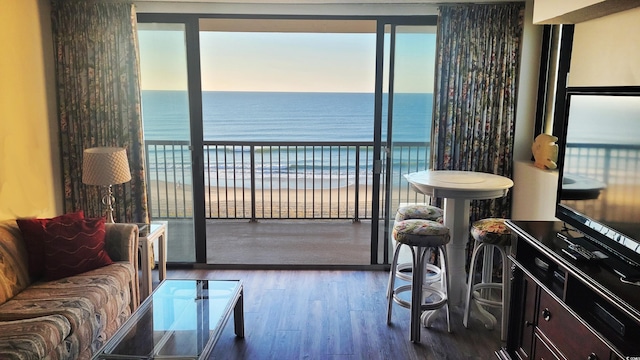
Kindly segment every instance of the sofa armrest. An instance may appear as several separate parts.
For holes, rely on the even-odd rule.
[[[138,253],[139,251],[138,243],[139,235],[139,229],[136,224],[120,223],[106,223],[105,228],[106,233],[105,240],[105,248],[110,257],[114,261],[125,261],[131,263],[134,270],[132,289],[132,298],[135,309],[139,303]]]
[[[136,224],[116,223],[107,223],[105,226],[106,233],[105,240],[105,248],[110,257],[113,261],[129,261],[137,270],[138,242],[138,227]]]

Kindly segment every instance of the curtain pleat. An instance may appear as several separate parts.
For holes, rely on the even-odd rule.
[[[501,4],[473,4],[441,5],[439,15],[434,115],[432,141],[432,168],[438,170],[458,170],[487,172],[511,178],[517,82],[524,7],[522,3]],[[486,217],[509,217],[511,196],[492,200],[472,201],[471,222]]]
[[[132,176],[131,182],[112,186],[116,200],[114,216],[118,222],[149,222],[144,168],[145,164],[141,111],[139,64],[135,10],[133,4],[70,0],[52,1],[52,22],[56,55],[56,77],[58,101],[58,114],[64,190],[64,211],[84,210],[87,216],[103,216],[104,208],[100,201],[105,189],[83,184],[81,174],[83,150],[90,147],[103,146],[123,147],[127,150]]]

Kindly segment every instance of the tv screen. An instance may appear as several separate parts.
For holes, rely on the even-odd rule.
[[[556,217],[597,241],[601,241],[629,259],[640,260],[640,87],[626,87],[612,88],[568,88],[565,112],[566,122],[562,134],[559,134],[559,164],[560,172],[557,197]]]

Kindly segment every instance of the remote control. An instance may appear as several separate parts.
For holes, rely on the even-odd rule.
[[[579,245],[575,244],[569,244],[567,250],[561,249],[572,258],[575,260],[583,259],[586,260],[595,260],[599,258],[590,251]]]

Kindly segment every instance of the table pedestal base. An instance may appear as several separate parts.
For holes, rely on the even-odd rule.
[[[470,200],[464,199],[460,199],[444,198],[444,223],[450,230],[451,242],[447,245],[449,277],[451,282],[449,297],[449,306],[458,306],[463,305],[463,299],[466,292],[466,279],[467,275],[465,270],[466,254],[466,247],[469,237],[469,228]]]

